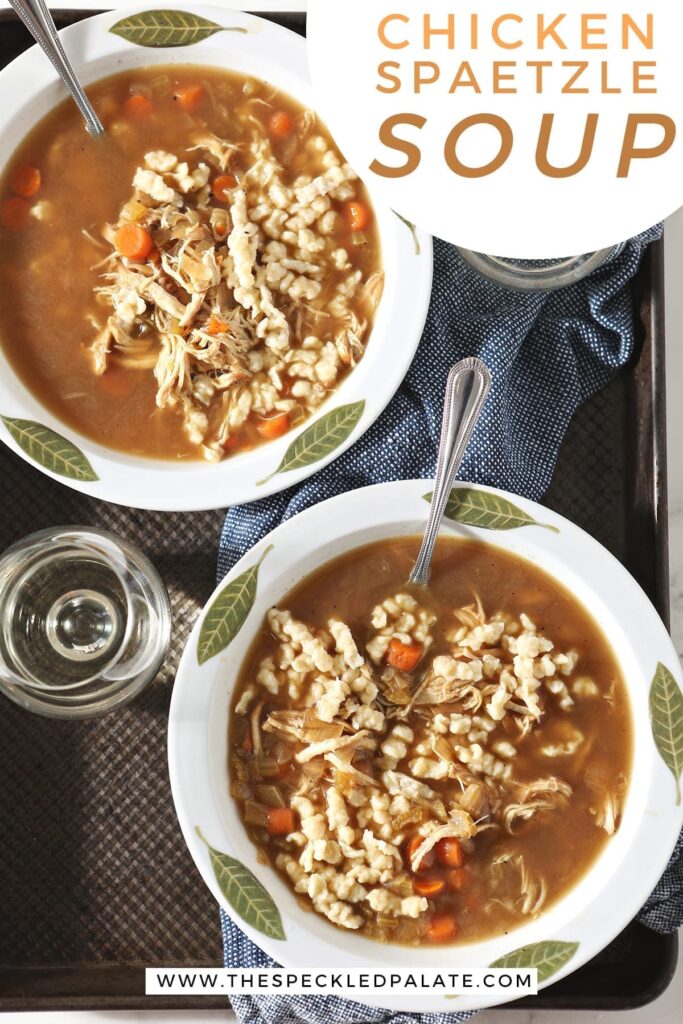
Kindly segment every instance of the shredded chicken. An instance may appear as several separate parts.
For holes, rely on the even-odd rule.
[[[348,776],[352,781],[361,785],[377,787],[379,784],[377,780],[361,771],[350,762],[342,759],[336,752],[329,751],[324,754],[325,759],[342,774]]]
[[[531,872],[522,854],[503,854],[494,859],[491,865],[492,874],[499,886],[507,888],[504,884],[506,872],[514,872],[518,880],[519,894],[517,898],[508,897],[503,899],[492,899],[491,904],[500,903],[509,910],[517,909],[522,914],[526,916],[536,916],[541,909],[547,896],[547,884],[543,878],[535,877]]]
[[[596,825],[600,828],[603,828],[608,835],[613,835],[616,830],[619,817],[619,801],[615,793],[606,793],[600,804],[595,808],[591,808],[591,812],[594,816]]]
[[[574,790],[569,784],[555,777],[540,779],[530,784],[518,787],[519,798],[517,802],[508,804],[503,811],[503,820],[504,826],[508,832],[513,832],[513,826],[517,820],[527,820],[540,811],[554,810],[564,806]]]
[[[249,127],[252,139],[235,145],[208,133],[200,133],[184,158],[161,150],[149,151],[133,176],[131,198],[122,206],[117,223],[103,226],[102,235],[114,250],[103,262],[98,298],[106,314],[91,345],[93,373],[102,376],[113,362],[130,369],[155,370],[157,407],[180,410],[186,435],[208,461],[217,461],[240,444],[240,432],[248,422],[284,416],[289,426],[300,422],[323,402],[345,372],[362,358],[372,318],[381,298],[384,277],[380,270],[365,274],[355,266],[352,251],[343,248],[337,228],[343,203],[359,194],[356,176],[329,142],[307,144],[312,173],[299,175],[291,188],[288,170],[277,160],[261,122],[254,113],[257,98],[238,115]],[[127,258],[117,248],[117,231],[130,223],[142,227],[153,240],[150,255]],[[235,184],[228,197],[212,195],[211,178],[233,168]],[[311,119],[302,119],[302,139],[310,131]]]
[[[522,825],[543,812],[562,812],[572,798],[573,787],[557,773],[527,780],[528,760],[521,779],[516,773],[517,747],[536,732],[536,757],[560,767],[591,752],[591,740],[575,723],[566,699],[567,680],[578,700],[594,698],[584,676],[580,694],[573,686],[576,652],[555,652],[553,642],[527,617],[487,616],[479,599],[455,611],[438,653],[430,653],[437,615],[410,593],[400,591],[371,610],[365,645],[359,644],[360,633],[336,616],[317,628],[276,607],[267,612],[267,625],[277,645],[260,663],[236,707],[237,714],[250,714],[253,746],[270,735],[275,744],[287,744],[287,758],[301,769],[291,806],[301,823],[279,846],[275,864],[289,876],[296,891],[309,895],[315,908],[341,926],[354,929],[366,927],[373,915],[380,915],[390,931],[403,919],[423,921],[430,913],[430,884],[461,885],[457,868],[480,848],[494,883],[486,907],[502,906],[510,916],[536,916],[548,900],[549,881],[532,869],[524,850]],[[593,813],[596,825],[612,834],[618,822],[619,798],[605,790],[602,770],[588,767],[587,778],[595,794]],[[263,715],[257,694],[264,692],[287,700]],[[392,665],[393,643],[413,664]],[[552,704],[556,712],[544,741],[543,719]],[[446,876],[441,873],[446,866],[457,869]],[[253,287],[245,272],[243,287]]]
[[[527,916],[533,916],[537,914],[544,904],[547,892],[547,885],[544,879],[532,876],[524,859],[520,858],[521,891],[520,912]]]
[[[426,855],[441,839],[449,837],[460,838],[471,838],[477,834],[477,827],[468,812],[455,806],[449,813],[449,819],[447,823],[434,827],[425,837],[422,842],[411,855],[411,866],[413,871],[417,871]]]
[[[310,745],[297,753],[296,759],[299,763],[303,764],[316,757],[350,747],[358,748],[367,745],[366,740],[368,733],[365,729],[353,735],[344,737],[326,739]]]

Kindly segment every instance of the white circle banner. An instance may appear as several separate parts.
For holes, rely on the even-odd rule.
[[[309,0],[308,53],[319,108],[350,162],[388,204],[420,227],[461,246],[501,256],[535,259],[568,256],[602,248],[634,235],[674,212],[683,202],[683,59],[679,51],[683,27],[683,6],[675,0],[605,0],[558,5],[545,0],[363,0]]]

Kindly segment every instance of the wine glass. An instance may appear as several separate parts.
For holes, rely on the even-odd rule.
[[[170,645],[171,613],[168,595],[160,577],[145,555],[127,541],[97,529],[86,527],[61,527],[40,531],[21,540],[0,557],[0,691],[28,710],[51,717],[82,718],[102,714],[129,702],[156,676]]]
[[[483,276],[498,285],[515,291],[536,292],[545,292],[554,291],[583,279],[623,251],[625,242],[597,251],[564,258],[540,260],[517,259],[494,256],[459,247],[458,251],[465,261]]]

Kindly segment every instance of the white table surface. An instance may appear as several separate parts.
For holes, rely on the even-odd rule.
[[[666,306],[669,479],[672,621],[672,631],[679,655],[683,658],[683,460],[680,455],[680,442],[683,437],[683,403],[680,399],[680,391],[683,386],[683,243],[683,209],[667,221],[666,244]],[[589,1024],[600,1021],[618,1024],[681,1024],[683,1017],[683,955],[672,984],[657,1002],[641,1009],[611,1013],[584,1011],[484,1011],[476,1019],[481,1024]],[[153,1024],[215,1024],[231,1019],[234,1015],[219,1011],[141,1011],[137,1011],[84,1012],[12,1013],[2,1015],[3,1024],[128,1024],[134,1022]],[[301,10],[306,0],[252,0],[248,3],[231,5],[255,11],[282,11]],[[51,0],[51,8],[90,9],[97,5],[91,0]],[[130,5],[125,3],[103,3],[103,7],[125,7]],[[9,6],[6,0],[0,0],[0,9]]]

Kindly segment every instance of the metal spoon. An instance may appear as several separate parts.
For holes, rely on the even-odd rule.
[[[432,555],[452,485],[481,412],[491,385],[491,375],[485,364],[475,356],[461,361],[451,368],[447,381],[442,426],[437,462],[435,481],[428,520],[419,554],[408,582],[426,586],[429,579]]]
[[[49,10],[44,0],[10,0],[11,5],[35,40],[48,57],[66,85],[85,121],[88,132],[93,136],[104,134],[104,129],[98,117],[75,74],[61,43],[57,30]]]

